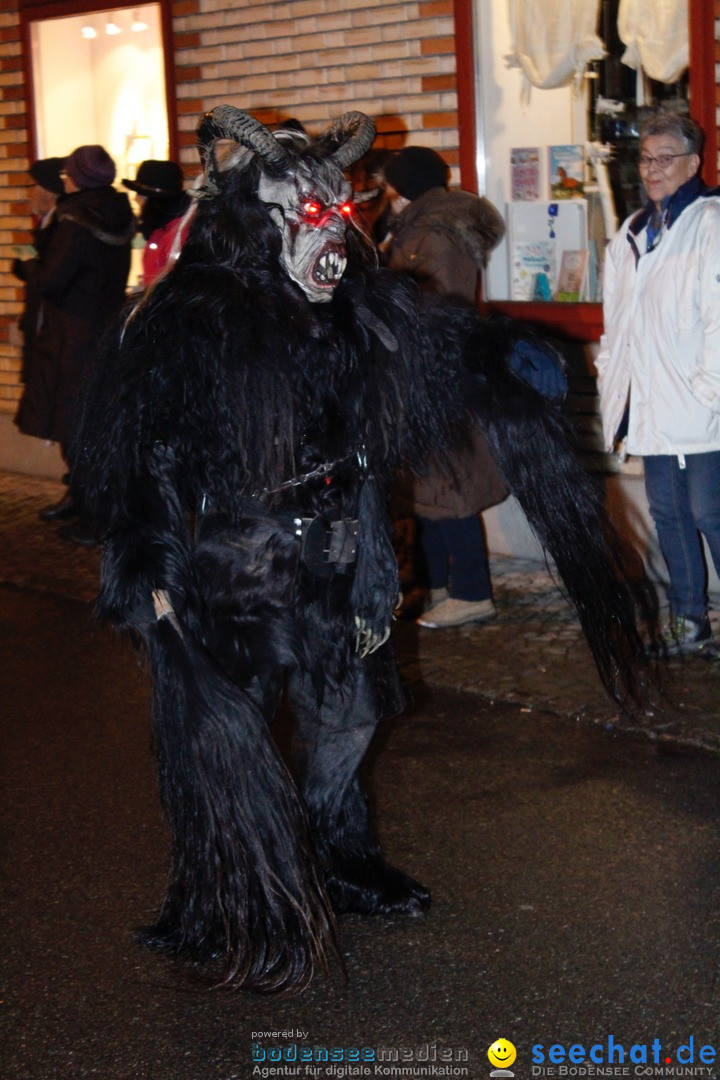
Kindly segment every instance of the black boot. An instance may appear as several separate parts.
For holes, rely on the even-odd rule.
[[[46,507],[40,511],[39,516],[42,521],[48,522],[63,521],[79,514],[79,508],[73,499],[70,495],[66,495],[63,499],[56,503]]]
[[[80,518],[77,522],[73,522],[62,526],[58,529],[58,533],[62,538],[82,547],[89,548],[95,547],[99,545],[99,540],[95,531],[91,524],[85,518]]]

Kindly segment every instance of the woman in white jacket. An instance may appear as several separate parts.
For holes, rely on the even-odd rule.
[[[646,492],[669,576],[669,653],[698,652],[713,639],[708,619],[707,574],[701,533],[705,536],[716,568],[720,574],[720,195],[709,192],[699,176],[704,133],[690,118],[660,111],[645,123],[640,133],[639,171],[649,201],[644,209],[627,219],[606,250],[604,292],[604,333],[597,362],[601,409],[607,450],[625,439],[627,452],[643,457]]]

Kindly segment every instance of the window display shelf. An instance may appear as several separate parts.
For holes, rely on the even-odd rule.
[[[500,314],[529,323],[569,340],[581,343],[598,342],[603,331],[602,305],[598,303],[570,303],[493,300],[481,303],[481,312],[488,314]]]

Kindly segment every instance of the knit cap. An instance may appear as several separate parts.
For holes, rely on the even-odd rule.
[[[401,196],[411,201],[433,188],[447,186],[449,175],[448,165],[438,153],[428,147],[411,146],[398,151],[387,161],[384,167],[385,177]]]
[[[52,157],[45,159],[39,159],[30,165],[29,174],[36,183],[45,190],[57,195],[64,194],[64,185],[60,175],[64,167],[64,159],[59,157]]]
[[[116,167],[114,161],[102,146],[94,144],[81,146],[74,150],[72,154],[65,159],[65,171],[79,189],[98,188],[112,184],[116,174]]]

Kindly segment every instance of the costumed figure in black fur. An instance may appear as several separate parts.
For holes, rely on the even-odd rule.
[[[475,424],[480,424],[503,476],[545,546],[578,613],[604,682],[617,695],[624,694],[638,644],[632,600],[610,548],[601,501],[569,447],[560,405],[566,382],[557,353],[511,322],[484,320],[474,311],[419,292],[409,277],[376,268],[373,249],[356,225],[351,190],[343,171],[367,151],[374,137],[373,123],[360,112],[345,113],[315,142],[299,132],[272,132],[246,114],[226,104],[205,115],[197,129],[205,179],[196,189],[196,212],[180,258],[129,313],[109,350],[88,406],[81,477],[105,537],[99,608],[103,617],[143,638],[154,677],[153,723],[163,799],[172,831],[172,862],[166,899],[156,925],[142,932],[146,944],[198,960],[221,959],[226,985],[262,991],[301,990],[333,951],[334,913],[416,915],[430,904],[427,889],[384,861],[369,822],[358,772],[380,716],[396,714],[404,703],[388,638],[398,595],[398,575],[385,503],[393,472],[400,465],[418,470],[448,457]],[[268,730],[285,691],[295,716],[297,751],[291,776]]]

